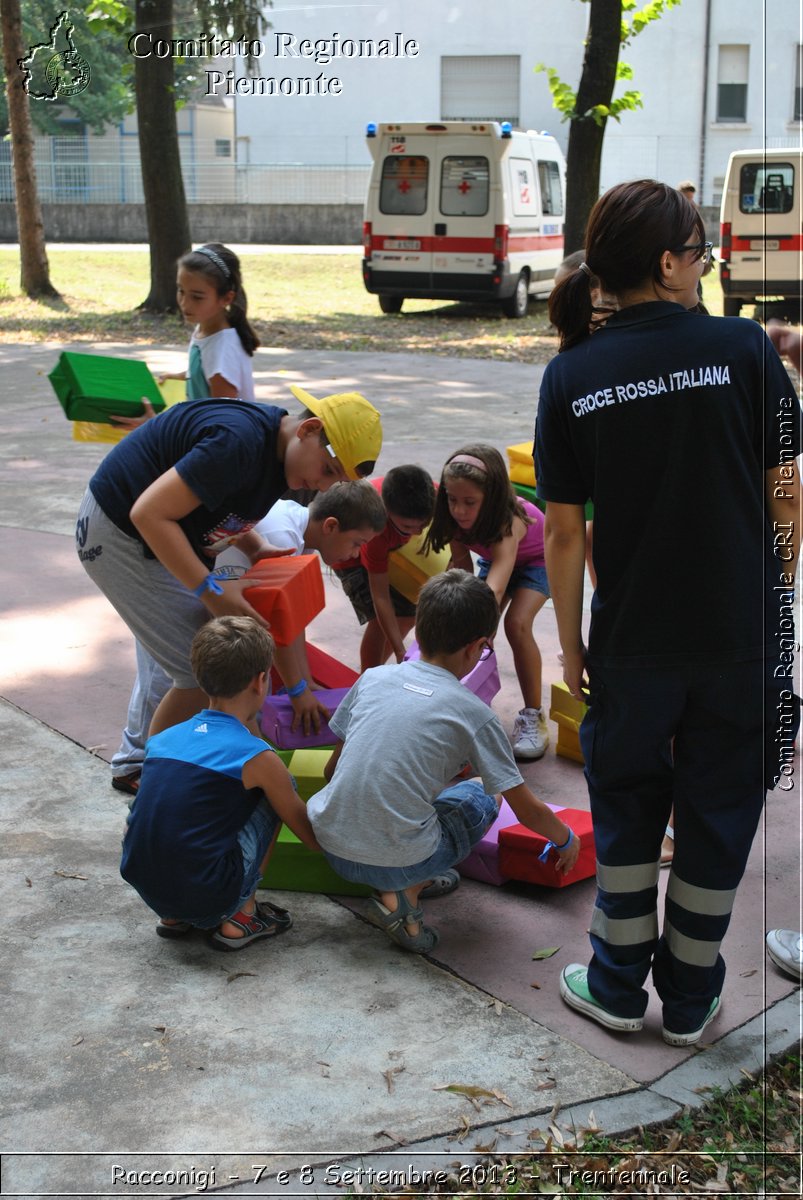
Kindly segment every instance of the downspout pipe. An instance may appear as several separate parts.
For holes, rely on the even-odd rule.
[[[704,63],[702,89],[699,183],[701,204],[705,202],[705,181],[708,111],[708,97],[710,66],[710,37],[712,0],[706,0],[705,14]]]

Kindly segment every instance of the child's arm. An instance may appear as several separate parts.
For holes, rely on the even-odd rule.
[[[394,609],[390,591],[389,574],[367,571],[371,597],[377,621],[395,656],[397,662],[402,662],[405,652],[403,639]]]
[[[450,543],[450,558],[449,567],[461,569],[473,574],[474,572],[474,567],[470,552],[467,546],[463,543],[453,539]]]
[[[195,591],[208,574],[178,522],[201,505],[199,499],[179,475],[175,468],[170,468],[144,491],[131,507],[130,518],[157,559],[189,590]],[[242,595],[243,588],[250,585],[244,579],[220,582],[221,593],[217,594],[207,588],[199,594],[201,601],[214,616],[243,615],[255,618],[264,628],[270,628],[269,624]]]
[[[303,802],[294,790],[289,772],[275,751],[267,750],[263,753],[258,754],[244,765],[242,773],[243,785],[247,788],[260,787],[276,814],[305,845],[314,850],[322,849],[316,839]]]
[[[525,529],[524,523],[515,517],[511,534],[491,546],[491,565],[485,581],[493,591],[501,611],[515,562],[518,546]],[[520,531],[516,526],[521,526]]]
[[[504,792],[510,806],[522,824],[533,831],[545,837],[554,844],[559,857],[557,868],[565,874],[575,865],[579,854],[580,842],[565,823],[545,804],[535,796],[525,782]],[[568,839],[568,844],[562,849],[557,848],[564,846]]]
[[[291,729],[296,730],[300,723],[304,734],[308,736],[313,731],[318,733],[322,721],[327,721],[332,713],[317,697],[312,689],[313,682],[309,677],[309,670],[306,658],[305,635],[303,631],[289,646],[275,646],[274,663],[288,692],[304,680],[308,686],[296,696],[289,696],[295,713]]]
[[[238,398],[239,394],[237,388],[220,374],[215,374],[207,381],[211,397],[220,398]]]
[[[328,783],[332,779],[344,745],[344,742],[338,742],[335,746],[324,768],[324,777]]]

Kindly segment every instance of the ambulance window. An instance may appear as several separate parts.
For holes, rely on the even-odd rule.
[[[381,177],[379,205],[381,213],[395,215],[422,215],[427,209],[428,160],[425,156],[393,155],[385,158]]]
[[[442,163],[440,201],[440,210],[443,215],[456,216],[482,216],[487,213],[489,201],[489,166],[487,158],[479,156],[445,156]]]
[[[777,213],[783,214],[791,212],[793,204],[794,186],[794,169],[791,163],[759,162],[746,163],[741,167],[739,182],[740,212],[754,214]]]
[[[533,164],[531,160],[519,158],[510,158],[511,193],[513,213],[518,216],[537,215],[538,209],[537,189],[535,183]]]
[[[542,202],[542,215],[558,216],[564,214],[563,197],[559,167],[556,161],[538,161],[538,171]]]

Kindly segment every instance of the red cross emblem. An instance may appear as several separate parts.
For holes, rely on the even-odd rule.
[[[410,190],[410,184],[408,180],[404,179],[398,185],[399,189],[403,194]]]
[[[465,195],[471,189],[471,185],[464,179],[458,187],[458,189],[461,193]]]

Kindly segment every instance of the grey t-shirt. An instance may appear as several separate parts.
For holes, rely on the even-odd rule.
[[[432,802],[469,760],[490,795],[523,783],[498,716],[445,669],[420,660],[368,670],[350,690],[329,723],[335,735],[345,743],[332,782],[311,798],[306,809],[321,847],[339,857],[376,866],[411,866],[428,858],[437,848],[441,835]]]

